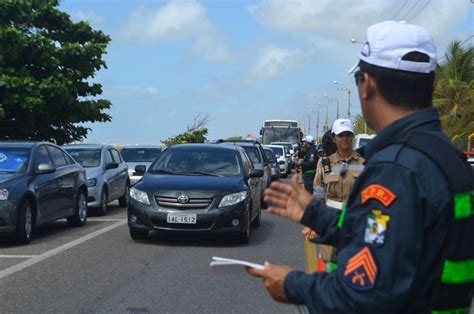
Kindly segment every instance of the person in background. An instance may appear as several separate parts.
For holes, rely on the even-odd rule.
[[[336,148],[336,152],[328,156],[323,155],[318,161],[314,183],[314,191],[313,196],[317,199],[324,202],[330,207],[341,210],[348,199],[350,192],[355,181],[364,168],[364,159],[356,152],[352,149],[352,145],[354,137],[353,125],[349,119],[338,119],[333,122],[331,132],[331,136]],[[328,263],[329,269],[333,269],[335,264],[335,251],[333,246],[321,244],[319,246],[321,256],[325,263]],[[314,238],[314,242],[319,243],[318,238]]]
[[[314,144],[314,140],[313,136],[307,135],[303,140],[305,149],[305,153],[303,159],[300,163],[303,180],[305,188],[309,193],[313,193],[313,184],[314,178],[316,171],[316,167],[318,159],[318,153],[316,149]]]

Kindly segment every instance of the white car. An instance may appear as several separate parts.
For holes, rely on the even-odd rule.
[[[288,175],[291,171],[291,166],[286,156],[286,151],[289,149],[282,145],[265,145],[265,147],[271,148],[277,159],[280,169],[280,173],[281,177],[287,177]]]
[[[353,149],[356,150],[368,144],[376,135],[374,134],[371,135],[367,134],[359,134],[355,135],[353,143]]]
[[[121,153],[123,158],[127,164],[129,169],[128,172],[130,179],[130,184],[133,185],[143,177],[135,173],[135,167],[139,165],[143,165],[148,169],[152,163],[157,157],[163,149],[160,145],[127,145],[122,148]]]

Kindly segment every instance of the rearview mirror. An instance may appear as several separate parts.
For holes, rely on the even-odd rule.
[[[39,164],[37,169],[36,172],[38,174],[43,174],[52,173],[56,171],[56,167],[50,164],[46,163],[42,163],[40,164]]]
[[[265,172],[261,169],[252,169],[251,171],[250,169],[249,178],[263,177],[264,173]]]
[[[144,175],[146,171],[146,166],[144,165],[137,165],[135,168],[135,174],[140,175]]]

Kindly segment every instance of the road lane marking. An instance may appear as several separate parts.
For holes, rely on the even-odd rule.
[[[0,271],[0,279],[25,269],[49,258],[65,251],[105,233],[123,225],[127,223],[125,219],[124,221],[120,221],[96,231],[89,234],[85,236],[67,243],[56,248],[31,258],[32,259],[27,260],[5,269]]]
[[[31,258],[36,257],[39,255],[0,255],[0,258]]]

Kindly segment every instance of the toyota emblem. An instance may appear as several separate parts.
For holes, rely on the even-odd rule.
[[[185,204],[189,202],[189,197],[183,194],[181,195],[177,198],[177,201],[182,204]]]

